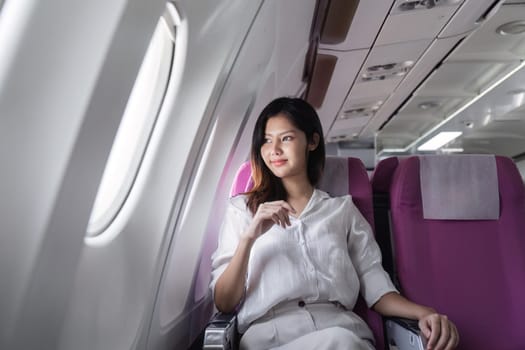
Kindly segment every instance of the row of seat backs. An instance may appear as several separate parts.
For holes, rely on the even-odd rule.
[[[391,235],[396,280],[402,293],[410,299],[422,304],[430,305],[451,318],[458,327],[461,339],[458,349],[491,349],[512,350],[525,349],[525,337],[523,317],[525,313],[525,209],[525,187],[515,164],[508,157],[481,155],[450,155],[385,159],[377,165],[372,181],[375,198],[388,198],[390,210],[391,232],[376,230],[376,236]]]
[[[405,159],[391,158],[379,162],[370,183],[364,164],[357,158],[327,157],[324,176],[318,187],[334,196],[350,194],[355,204],[376,231],[376,238],[382,250],[384,264],[403,294],[414,301],[431,306],[451,317],[458,326],[461,336],[460,349],[525,349],[525,340],[518,317],[525,313],[525,299],[519,298],[525,291],[525,197],[523,183],[512,160],[504,157],[486,157],[453,155],[447,156],[410,157]],[[482,192],[496,188],[497,215],[489,220],[479,219],[424,219],[422,196],[430,195],[422,192],[420,158],[424,162],[427,178],[429,163],[433,182],[429,183],[425,177],[423,183],[434,190],[426,201],[427,206],[434,196],[450,186],[451,179],[461,178],[461,173],[466,173],[456,192],[468,206],[471,195],[465,188],[471,185],[467,182],[474,177]],[[377,349],[384,349],[385,345],[381,319],[360,300],[355,311],[365,319],[374,332]],[[250,164],[245,162],[239,170],[232,187],[231,196],[250,190],[252,186]],[[494,170],[489,180],[482,180],[490,171],[481,167],[482,174],[477,174],[480,163],[491,170],[490,161]],[[478,202],[494,197],[494,190],[477,197]],[[436,209],[447,212],[446,204],[441,203]],[[372,186],[374,190],[375,205],[372,200]],[[461,202],[457,194],[453,202]],[[387,216],[381,216],[381,212],[389,211]],[[487,211],[486,205],[476,205]],[[374,205],[377,213],[374,222]]]

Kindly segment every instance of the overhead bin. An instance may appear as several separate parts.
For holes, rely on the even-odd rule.
[[[344,52],[346,51],[337,52],[339,51],[319,50],[319,55],[324,55],[324,61],[335,61],[335,65],[329,69],[331,73],[330,81],[329,85],[324,84],[322,80],[321,82],[315,80],[316,75],[315,72],[311,84],[313,86],[322,85],[323,90],[315,93],[324,95],[322,101],[317,100],[313,101],[315,105],[320,118],[326,136],[344,100],[368,53],[367,49]],[[307,98],[310,102],[312,87]],[[321,74],[318,79],[324,79]],[[317,64],[322,60],[317,60]]]
[[[354,0],[331,0],[325,23],[326,30],[321,33],[320,49],[326,49],[342,51],[354,50],[368,48],[372,47],[375,39],[392,5],[392,0],[368,0],[364,1]]]

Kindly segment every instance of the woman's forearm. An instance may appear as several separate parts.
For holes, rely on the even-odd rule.
[[[245,282],[245,278],[247,271],[248,262],[251,249],[255,239],[244,236],[241,240],[229,264],[217,281],[215,287],[214,298],[215,304],[220,312],[232,312],[239,303],[244,294]]]
[[[384,316],[395,316],[419,320],[425,316],[436,312],[434,309],[414,303],[393,291],[382,296],[377,303],[373,305],[373,309]]]

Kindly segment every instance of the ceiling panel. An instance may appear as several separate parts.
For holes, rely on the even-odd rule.
[[[404,115],[425,114],[430,118],[434,118],[439,120],[444,118],[449,115],[467,101],[467,98],[456,97],[418,96],[413,96],[403,107],[398,113],[396,118],[402,119]]]
[[[470,32],[480,26],[483,22],[483,20],[489,20],[499,9],[499,7],[504,1],[488,0],[465,0],[461,6],[456,12],[454,16],[440,33],[438,38],[443,38],[453,36]]]
[[[337,59],[328,88],[326,92],[324,100],[322,104],[317,110],[320,117],[323,129],[326,134],[330,131],[330,128],[339,112],[358,72],[366,57],[368,49],[344,52],[344,51],[319,50],[320,54],[334,55]]]
[[[444,64],[436,71],[432,75],[415,93],[419,96],[427,96],[474,97],[493,82],[500,78],[517,66],[518,62],[495,63],[493,62],[451,62],[449,61]]]
[[[406,11],[399,10],[409,2],[402,0],[398,0],[392,9],[391,13],[384,24],[376,41],[376,45],[382,45],[408,41],[427,39],[433,39],[437,37],[439,33],[451,18],[459,6],[463,0],[449,2],[443,1],[443,5],[436,6],[432,8],[427,8],[423,5],[417,9]]]
[[[448,59],[448,61],[478,61],[482,60],[495,61],[517,61],[525,58],[525,36],[521,35],[501,35],[497,33],[497,28],[506,23],[525,20],[525,3],[520,4],[506,4],[500,7],[498,11],[476,31],[472,33]]]

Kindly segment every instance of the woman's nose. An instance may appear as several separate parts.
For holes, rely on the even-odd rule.
[[[280,143],[278,142],[274,142],[273,144],[272,142],[271,154],[273,155],[277,155],[281,154],[282,151],[280,147]]]

